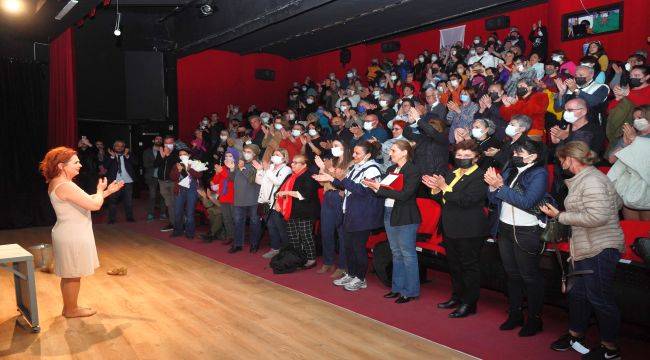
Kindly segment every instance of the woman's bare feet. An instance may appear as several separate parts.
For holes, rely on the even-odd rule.
[[[87,308],[77,307],[79,308],[69,311],[63,311],[62,315],[67,318],[86,317],[92,316],[93,315],[97,313],[97,311],[91,308]]]

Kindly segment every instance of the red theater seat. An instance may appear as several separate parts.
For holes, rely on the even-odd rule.
[[[445,254],[445,249],[439,244],[442,242],[442,238],[438,232],[439,221],[441,214],[441,208],[439,204],[433,200],[429,199],[418,198],[417,201],[422,217],[422,222],[418,230],[418,233],[423,234],[431,234],[430,238],[426,241],[416,243],[417,247],[440,253]]]

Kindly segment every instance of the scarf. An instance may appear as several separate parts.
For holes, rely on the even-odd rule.
[[[290,219],[292,207],[293,200],[293,196],[285,196],[277,198],[277,203],[280,209],[280,211],[286,221]],[[293,191],[294,185],[297,178],[306,172],[307,168],[306,168],[301,171],[296,173],[292,173],[289,177],[280,188],[278,191]]]

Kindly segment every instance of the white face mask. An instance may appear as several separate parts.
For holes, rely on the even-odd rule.
[[[480,39],[474,39],[473,43],[474,41],[474,44],[479,44],[480,43]]]
[[[424,59],[426,59],[422,56],[421,56],[418,58],[419,62],[424,62]]]
[[[341,111],[343,112],[347,110],[348,110],[348,106],[346,105],[341,105],[340,108]]]
[[[373,129],[373,124],[370,122],[364,122],[363,125],[364,130],[369,131]]]
[[[553,55],[555,56],[552,56],[552,60],[557,62],[561,64],[562,64],[562,57],[557,55]]]
[[[269,122],[270,118],[271,117],[268,117],[264,116],[266,117],[261,117],[262,121],[266,124]]]
[[[578,119],[574,113],[575,112],[569,111],[565,111],[563,115],[563,119],[568,123],[571,124],[575,123]]]
[[[209,123],[210,122],[206,119],[201,121],[202,125],[207,126]]]
[[[516,136],[518,132],[517,127],[514,126],[510,124],[506,127],[505,132],[505,134],[510,137],[512,137]]]
[[[482,138],[484,134],[484,130],[477,128],[473,128],[472,131],[472,136],[477,139]]]
[[[179,158],[183,164],[187,165],[189,161],[189,156],[187,155],[183,155],[179,156]]]
[[[339,157],[343,156],[343,149],[339,147],[332,147],[331,152],[334,157]]]
[[[639,131],[644,131],[649,128],[649,123],[647,119],[643,118],[638,118],[640,119],[634,119],[634,123],[633,124],[635,129]]]
[[[388,101],[384,100],[380,100],[379,103],[381,107],[387,107],[388,105]]]
[[[624,65],[626,71],[630,72],[632,68],[632,66],[628,63],[626,63],[625,66]]]
[[[330,77],[329,75],[330,80],[335,80],[336,79],[335,75],[331,75]]]
[[[519,72],[523,72],[525,69],[524,65],[522,64],[523,65],[519,65],[518,64],[517,69]]]
[[[314,129],[309,129],[308,134],[313,137],[318,135],[318,132]]]
[[[166,148],[172,151],[173,151],[174,147],[174,144],[164,144]]]
[[[243,158],[247,161],[249,161],[253,159],[253,154],[248,152],[244,152],[243,154]]]
[[[431,62],[436,62],[438,59],[439,58],[435,55],[432,55],[431,58]]]
[[[289,113],[288,116],[289,120],[294,120],[295,118],[295,114],[293,113]]]
[[[459,85],[459,81],[457,80],[451,80],[450,82],[453,87],[457,87]]]
[[[274,128],[277,130],[281,130],[283,127],[283,125],[278,123],[276,123],[275,125],[274,123]]]
[[[379,97],[381,94],[381,92],[377,90],[375,90],[374,92],[373,90],[373,95],[375,98],[379,98]]]
[[[272,163],[277,165],[283,163],[283,158],[281,156],[273,155],[270,160],[271,160]]]
[[[348,78],[352,78],[354,75],[354,74],[350,72],[351,73],[347,73],[346,75]]]
[[[252,144],[252,141],[251,140],[247,140],[246,142],[245,140],[245,144],[248,145]]]
[[[472,49],[469,51],[470,56],[471,55],[476,55],[476,50]]]
[[[297,130],[295,129],[291,131],[292,136],[297,137],[299,137],[301,135],[301,131],[299,130]]]
[[[441,94],[444,90],[445,89],[441,86],[439,87],[437,87],[438,92],[441,92]]]
[[[391,75],[390,79],[393,81],[396,81],[397,80],[397,76],[395,75]]]
[[[222,142],[226,141],[228,137],[227,135],[221,135],[220,138]]]
[[[306,101],[309,105],[310,104],[314,103],[314,100],[311,98],[307,98]]]

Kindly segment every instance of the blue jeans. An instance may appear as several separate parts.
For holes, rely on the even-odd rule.
[[[195,186],[191,186],[188,190],[188,188],[180,187],[179,194],[176,196],[174,206],[174,235],[180,235],[184,232],[187,237],[194,237],[195,233],[195,218],[194,220],[196,202],[198,198],[198,194]]]
[[[392,207],[386,207],[384,213],[384,226],[388,239],[392,254],[393,261],[392,280],[392,286],[391,291],[406,297],[412,297],[419,296],[420,292],[419,269],[416,248],[417,229],[419,228],[419,223],[399,226],[390,226],[390,220],[392,211]]]
[[[272,209],[268,217],[266,225],[268,229],[271,246],[271,248],[275,250],[279,250],[284,245],[288,244],[287,229],[287,224],[283,217],[283,215],[276,210]]]
[[[234,246],[243,246],[244,241],[246,220],[247,216],[250,217],[250,246],[258,246],[260,238],[261,226],[260,218],[257,213],[257,203],[256,205],[246,206],[234,206],[234,215],[235,233]]]
[[[346,266],[344,239],[342,203],[343,199],[336,190],[325,192],[322,206],[321,207],[321,217],[320,222],[323,256],[323,261],[325,265],[330,265],[334,264],[336,248],[337,236],[338,234],[338,244],[339,254],[337,263],[337,267],[345,270]]]
[[[596,315],[599,325],[601,340],[607,342],[617,342],[620,325],[620,312],[615,300],[615,292],[614,288],[616,269],[620,256],[618,249],[608,248],[593,257],[574,262],[574,270],[592,270],[593,274],[578,275],[573,279],[574,283],[569,293],[569,329],[582,335],[586,332],[592,312]]]

